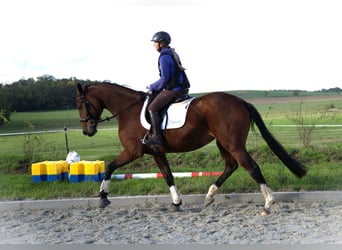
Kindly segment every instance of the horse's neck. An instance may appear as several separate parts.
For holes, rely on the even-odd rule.
[[[99,98],[102,99],[106,109],[107,109],[114,115],[133,105],[135,103],[141,99],[141,98],[138,93],[132,90],[124,88],[124,87],[117,86],[113,85],[115,86],[109,86],[101,91]]]

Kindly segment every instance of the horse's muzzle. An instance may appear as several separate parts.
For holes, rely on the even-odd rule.
[[[85,126],[83,128],[83,134],[88,136],[90,137],[94,136],[97,132],[97,123],[95,121],[89,120]]]

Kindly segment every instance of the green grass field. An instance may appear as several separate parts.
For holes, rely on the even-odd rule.
[[[104,122],[99,125],[99,131],[96,136],[90,138],[83,135],[80,129],[79,117],[77,110],[66,110],[62,111],[13,113],[9,123],[0,128],[0,134],[27,132],[32,134],[0,135],[0,199],[22,199],[74,197],[88,197],[96,194],[100,183],[70,183],[66,182],[46,183],[32,183],[29,168],[22,169],[20,162],[31,156],[31,163],[46,160],[63,160],[66,156],[65,134],[63,128],[67,127],[67,132],[69,148],[78,152],[83,160],[101,160],[110,161],[123,149],[118,139],[116,121]],[[248,149],[261,167],[266,179],[273,190],[342,190],[342,98],[284,102],[259,102],[262,91],[255,91],[254,95],[250,93],[247,98],[257,107],[269,129],[288,151],[308,166],[310,170],[308,175],[302,179],[296,179],[277,159],[265,145],[257,130],[250,132],[247,145]],[[194,152],[177,154],[170,154],[169,158],[173,171],[223,171],[223,166],[214,142]],[[135,180],[113,181],[111,187],[111,195],[124,195],[157,194],[169,192],[164,180],[156,179]],[[239,168],[221,188],[219,192],[245,192],[258,191],[258,187],[243,169]],[[214,181],[214,177],[202,177],[198,178],[177,178],[176,183],[182,193],[205,193],[210,184]],[[311,135],[311,147],[303,147],[299,139],[298,128],[288,119],[297,112],[300,106],[302,110],[302,117],[309,126],[313,121],[320,127],[315,127]],[[150,156],[146,156],[117,171],[116,173],[159,172]],[[111,115],[107,111],[102,117]],[[38,131],[45,131],[45,133],[34,134]],[[272,97],[272,93],[268,93],[268,97]],[[30,147],[26,145],[31,142]]]
[[[49,199],[87,197],[98,197],[100,182],[92,182],[70,183],[66,181],[50,182],[33,183],[29,174],[9,174],[7,175],[0,175],[0,200],[42,199]],[[275,191],[306,191],[329,190],[341,190],[342,186],[341,178],[342,174],[340,163],[318,164],[310,166],[310,170],[307,176],[302,179],[299,179],[292,175],[285,167],[278,163],[274,164],[263,164],[261,168],[269,186]],[[169,189],[163,179],[129,179],[125,180],[112,180],[110,188],[110,196],[158,194],[169,194]],[[259,192],[259,188],[249,175],[240,167],[226,182],[219,190],[219,193],[246,192]],[[182,194],[205,194],[208,190],[209,186],[215,181],[215,177],[180,178],[175,178],[175,183]],[[176,167],[174,171],[184,171],[182,168]],[[207,167],[205,171],[212,169],[212,167]],[[148,171],[159,171],[152,168]],[[216,165],[215,169],[219,168]]]

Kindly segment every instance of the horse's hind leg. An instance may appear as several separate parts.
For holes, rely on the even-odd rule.
[[[205,198],[205,206],[208,206],[214,202],[214,196],[217,192],[218,189],[234,171],[237,169],[238,165],[234,158],[223,148],[221,144],[217,141],[216,143],[220,151],[221,157],[222,157],[224,161],[225,167],[224,171],[215,182],[215,183],[211,185]]]
[[[165,154],[163,153],[155,153],[153,156],[165,180],[169,187],[170,192],[173,202],[171,207],[173,211],[179,211],[182,201],[181,196],[175,185],[173,176],[167,159]]]
[[[273,203],[274,202],[274,198],[271,190],[266,184],[266,182],[257,163],[256,163],[245,149],[242,150],[233,152],[232,153],[233,157],[238,161],[240,165],[244,167],[253,179],[259,184],[260,188],[265,200],[265,203],[264,208],[262,212],[262,215],[266,215],[269,213],[269,209]]]

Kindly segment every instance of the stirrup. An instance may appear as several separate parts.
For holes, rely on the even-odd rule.
[[[159,147],[163,145],[163,140],[161,135],[152,135],[149,139],[145,140],[147,139],[144,140],[144,144],[149,145],[155,146]]]
[[[149,135],[149,132],[147,132],[141,140],[142,145],[143,144],[146,144],[146,141]]]

